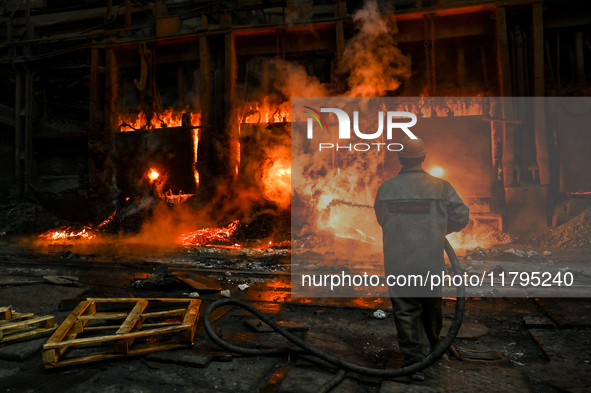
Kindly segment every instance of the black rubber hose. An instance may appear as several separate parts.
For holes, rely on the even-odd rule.
[[[306,352],[334,365],[344,370],[368,376],[383,378],[401,377],[415,373],[433,364],[447,351],[452,344],[460,328],[463,319],[465,303],[465,288],[463,284],[456,287],[457,297],[455,312],[449,331],[436,349],[421,362],[406,367],[395,369],[375,369],[347,362],[333,354],[310,345],[280,326],[272,319],[247,303],[232,299],[222,299],[215,302],[206,309],[204,317],[204,325],[205,331],[212,341],[222,348],[235,353],[253,356],[260,356],[284,354],[290,351],[290,348],[245,348],[224,341],[213,331],[209,319],[213,311],[217,308],[230,305],[245,309],[256,316],[280,334]],[[446,238],[444,248],[450,260],[453,270],[456,275],[462,274],[458,259],[452,247]]]

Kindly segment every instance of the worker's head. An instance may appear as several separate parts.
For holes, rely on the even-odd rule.
[[[415,139],[411,139],[406,136],[399,142],[402,144],[403,148],[398,154],[399,160],[403,167],[408,167],[421,165],[424,161],[426,156],[426,151],[424,143],[420,138]]]

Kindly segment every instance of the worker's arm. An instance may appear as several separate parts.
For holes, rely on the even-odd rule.
[[[458,195],[453,187],[449,184],[448,184],[446,196],[446,202],[448,214],[448,221],[447,230],[448,234],[453,232],[457,232],[466,227],[469,222],[469,209]]]

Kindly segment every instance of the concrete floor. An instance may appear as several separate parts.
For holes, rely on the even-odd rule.
[[[224,257],[203,259],[203,253],[182,259],[166,256],[157,258],[99,257],[95,255],[44,254],[23,248],[5,245],[0,251],[0,267],[3,271],[0,288],[0,306],[11,305],[18,311],[54,315],[59,324],[69,313],[63,299],[84,299],[88,297],[180,297],[191,291],[182,285],[150,291],[137,291],[130,284],[139,277],[145,277],[158,262],[197,272],[231,290],[232,297],[246,300],[278,320],[294,322],[308,330],[302,334],[307,342],[335,353],[353,362],[379,368],[400,364],[389,299],[350,299],[336,298],[294,299],[289,296],[290,276],[282,269],[253,269],[233,270],[231,275],[224,273],[234,266]],[[385,381],[372,378],[347,377],[333,392],[509,392],[591,392],[591,302],[586,298],[536,298],[478,297],[468,299],[463,327],[455,344],[462,349],[498,354],[498,359],[489,361],[471,359],[439,361],[425,371],[426,381],[412,383],[405,378]],[[324,368],[307,361],[300,356],[246,357],[230,354],[217,347],[206,335],[200,320],[192,348],[70,367],[44,370],[40,350],[47,337],[0,347],[0,392],[267,392],[296,393],[315,392],[338,371],[330,367]],[[213,322],[214,328],[224,339],[252,347],[290,346],[282,336],[272,332],[255,332],[244,323],[254,318],[242,309],[233,308]],[[570,250],[555,254],[556,263],[585,273],[591,254],[587,251]],[[501,254],[492,259],[472,257],[475,268],[503,263],[526,263],[512,255]],[[77,275],[81,280],[73,286],[63,286],[42,282],[41,275]],[[444,302],[444,320],[451,321],[456,301],[447,298]],[[203,301],[202,310],[213,301],[221,298],[219,292],[204,292],[200,294]],[[387,319],[374,319],[372,313],[379,308],[387,312]],[[243,291],[236,288],[239,283],[249,283],[250,287]],[[260,266],[255,258],[248,263]]]

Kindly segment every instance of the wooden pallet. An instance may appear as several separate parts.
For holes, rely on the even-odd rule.
[[[56,327],[53,316],[47,316],[37,317],[32,313],[19,313],[12,310],[12,307],[0,307],[0,344],[19,339],[23,339],[27,337],[54,330]]]
[[[43,347],[43,362],[46,368],[65,366],[179,348],[192,346],[201,299],[178,299],[156,298],[150,299],[128,298],[102,299],[90,298],[79,304],[58,328]]]

